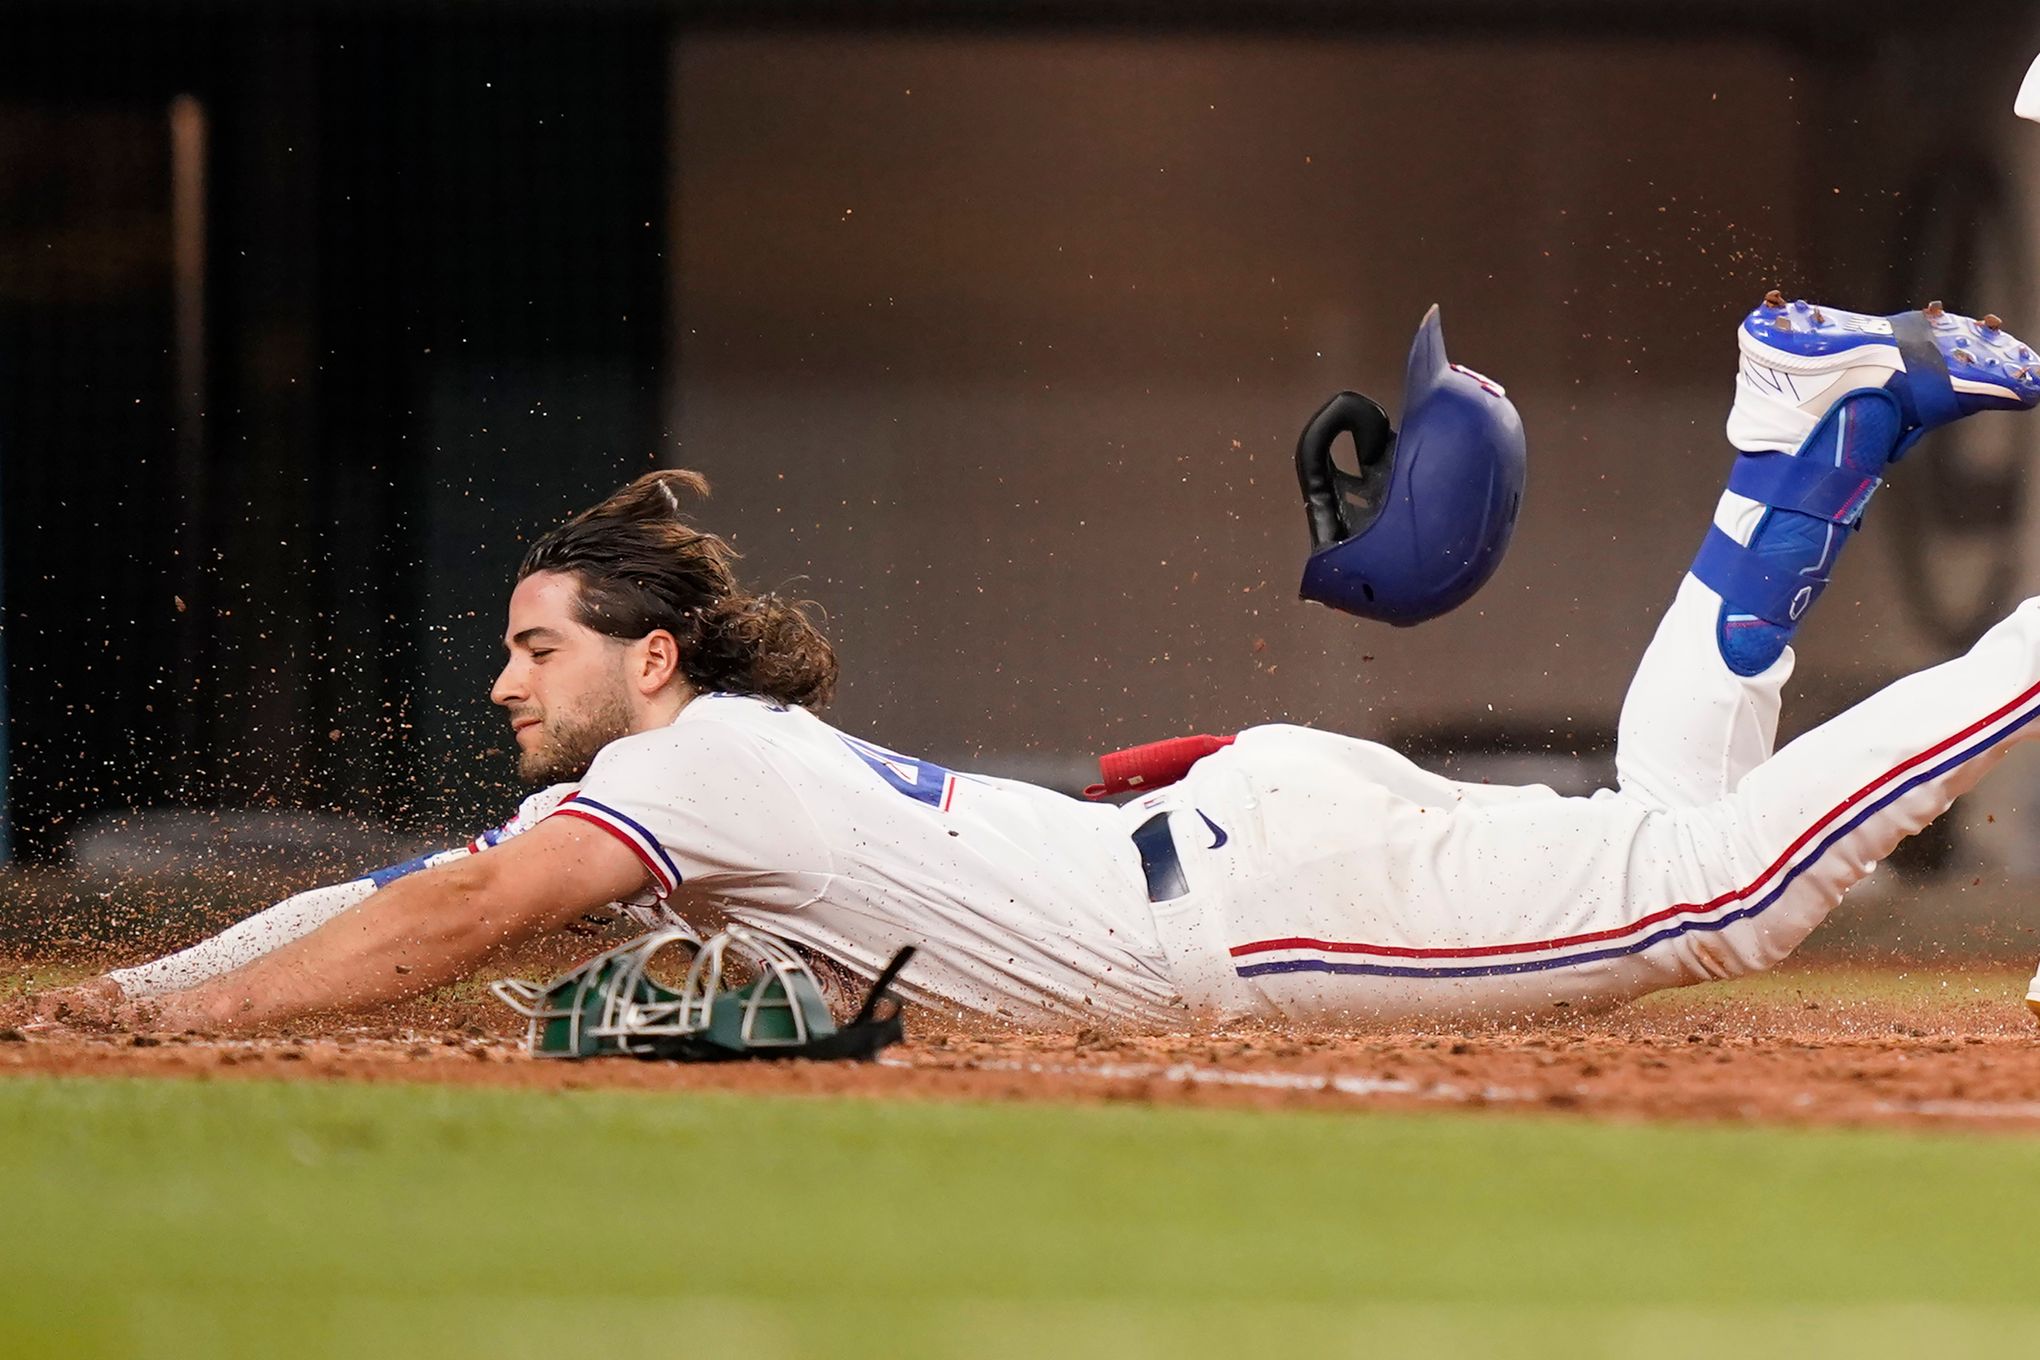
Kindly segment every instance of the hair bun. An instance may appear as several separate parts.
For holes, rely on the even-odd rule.
[[[683,469],[665,469],[644,474],[576,518],[584,520],[686,521],[686,501],[705,499],[710,493],[709,482],[701,473]]]
[[[752,595],[742,589],[731,567],[737,554],[726,541],[687,522],[684,499],[708,495],[708,480],[696,471],[669,469],[647,473],[543,536],[528,550],[518,579],[543,571],[573,574],[580,584],[575,614],[581,623],[614,638],[637,639],[659,628],[671,631],[681,646],[680,672],[696,690],[760,694],[791,704],[818,708],[832,696],[839,669],[832,648],[806,613],[806,605],[770,594]]]

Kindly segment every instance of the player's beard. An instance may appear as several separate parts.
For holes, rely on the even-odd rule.
[[[538,744],[519,753],[519,774],[526,783],[538,786],[580,780],[601,748],[630,732],[632,716],[621,681],[615,687],[593,696],[581,711],[548,716],[541,726],[542,738]]]

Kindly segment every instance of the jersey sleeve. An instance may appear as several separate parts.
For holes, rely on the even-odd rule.
[[[520,804],[515,814],[499,827],[484,831],[471,842],[469,848],[476,852],[489,848],[528,830],[553,811],[575,792],[577,786],[570,783],[553,784],[526,797]]]
[[[563,799],[549,815],[575,817],[600,827],[625,845],[646,868],[654,896],[664,900],[688,884],[712,892],[735,881],[788,872],[827,872],[829,856],[807,808],[753,740],[716,722],[692,722],[620,739],[599,753],[576,792]]]
[[[574,792],[576,785],[556,784],[527,797],[509,820],[497,827],[486,829],[465,844],[448,850],[433,851],[371,871],[361,877],[376,890],[411,874],[486,850],[531,828]]]

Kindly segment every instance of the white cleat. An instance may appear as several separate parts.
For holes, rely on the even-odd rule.
[[[1845,394],[1865,389],[1882,389],[1899,405],[1907,438],[1982,410],[2030,408],[2040,401],[2040,356],[2008,332],[1994,315],[1977,320],[1947,311],[1937,301],[1916,312],[1877,316],[1801,301],[1788,302],[1774,289],[1738,328],[1740,360],[1734,405],[1727,424],[1728,441],[1743,452],[1793,452]]]

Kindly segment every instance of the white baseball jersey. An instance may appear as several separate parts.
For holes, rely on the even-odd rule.
[[[1159,948],[1139,862],[1120,808],[1094,805],[1024,783],[951,771],[841,732],[808,711],[736,694],[706,694],[691,700],[668,727],[619,739],[601,750],[581,783],[550,815],[587,820],[616,836],[644,863],[650,886],[634,907],[662,906],[707,933],[729,918],[816,951],[870,977],[904,944],[921,951],[899,984],[913,998],[1028,1020],[1051,1014],[1145,1020],[1179,1016],[1178,995]]]

